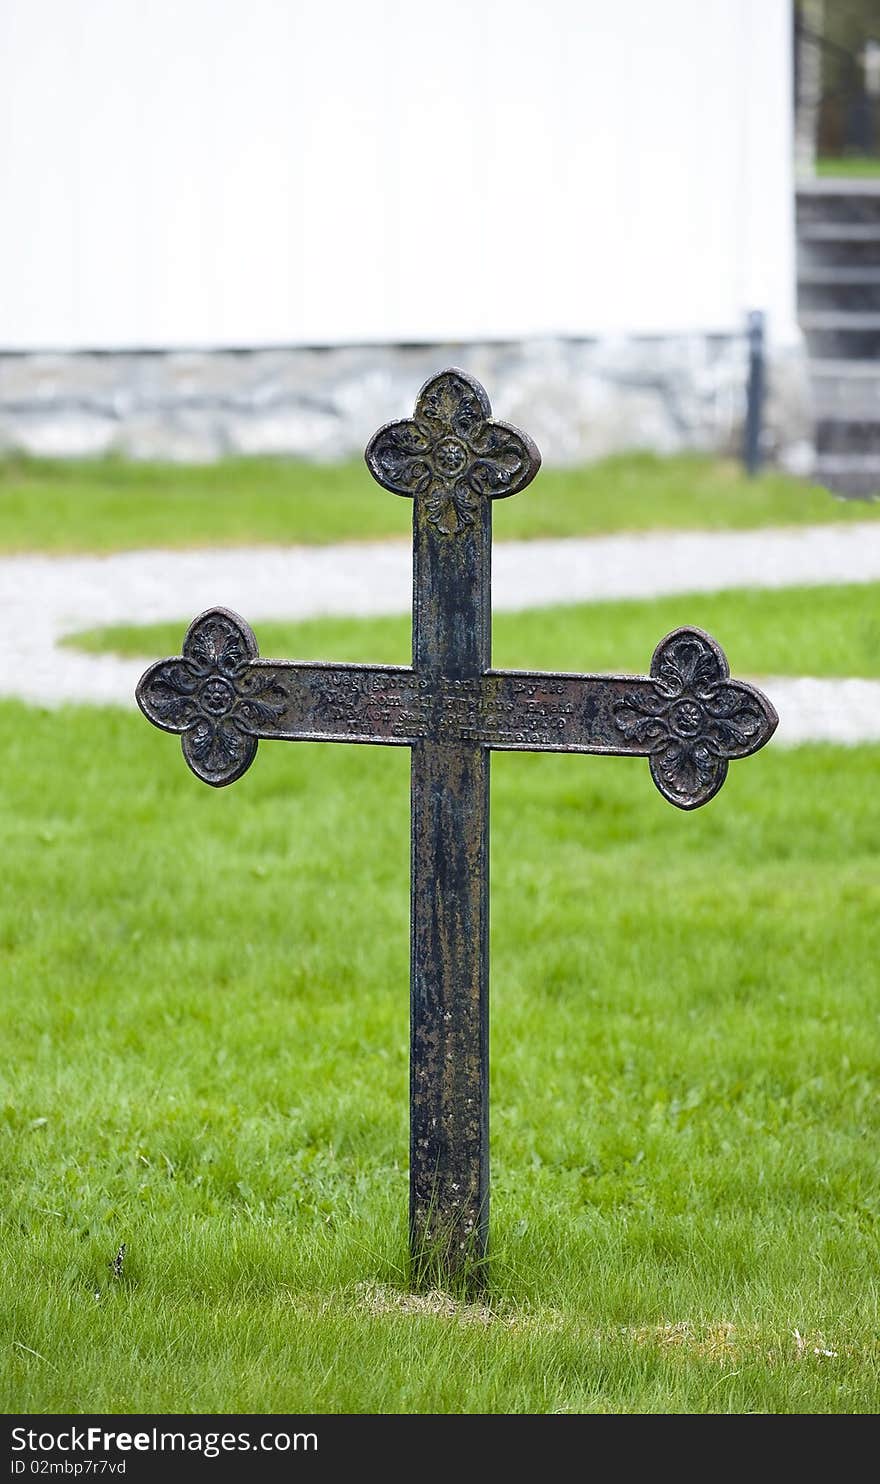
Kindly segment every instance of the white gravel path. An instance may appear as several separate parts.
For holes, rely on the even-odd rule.
[[[250,619],[404,613],[410,607],[411,555],[408,541],[319,547],[271,547],[180,552],[142,551],[103,557],[55,558],[41,555],[0,558],[0,590],[4,620],[0,633],[0,695],[53,706],[69,700],[130,705],[143,663],[59,648],[57,640],[76,630],[110,624],[190,618],[206,607],[222,603]],[[498,543],[493,551],[494,608],[510,610],[577,601],[711,591],[739,587],[777,588],[828,583],[880,581],[880,522],[742,532],[677,533]],[[880,681],[771,678],[761,681],[780,713],[779,741],[791,744],[810,739],[849,742],[880,739]]]

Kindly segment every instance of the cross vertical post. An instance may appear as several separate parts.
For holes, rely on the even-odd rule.
[[[489,751],[475,742],[442,738],[416,741],[411,750],[410,1241],[414,1264],[427,1270],[478,1272],[486,1252],[488,1219],[488,909]],[[445,533],[429,520],[425,504],[414,501],[413,667],[436,690],[476,684],[490,663],[490,503],[482,502],[464,539]]]
[[[445,1280],[462,1274],[471,1286],[479,1286],[487,1250],[489,1187],[489,1005],[489,748],[460,724],[478,699],[491,659],[491,499],[511,495],[531,481],[541,464],[538,449],[520,431],[493,420],[484,388],[463,373],[450,371],[428,382],[417,399],[415,418],[388,424],[372,438],[365,457],[371,472],[387,489],[413,497],[413,670],[433,700],[434,722],[429,735],[413,743],[411,765],[410,1219],[410,1252],[415,1275]]]

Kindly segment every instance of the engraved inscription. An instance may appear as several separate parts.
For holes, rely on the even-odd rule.
[[[561,746],[576,709],[563,682],[554,682],[544,685],[526,680],[498,684],[493,677],[428,680],[407,672],[328,671],[317,683],[315,697],[324,732],[329,721],[332,732],[353,737],[408,741],[429,738],[450,742],[471,742],[500,746]]]
[[[452,740],[512,746],[562,745],[562,735],[574,711],[574,705],[565,699],[566,686],[561,682],[549,681],[543,684],[524,679],[499,683],[493,676],[477,681],[442,681],[437,703],[437,728],[439,736]]]
[[[323,724],[327,719],[336,724],[340,733],[363,737],[374,736],[379,740],[385,737],[407,739],[429,735],[432,706],[430,683],[408,672],[353,670],[329,670],[320,677],[316,692]]]

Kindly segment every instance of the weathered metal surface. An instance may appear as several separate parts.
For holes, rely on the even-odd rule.
[[[385,424],[372,438],[364,456],[374,478],[389,491],[416,499],[415,523],[416,537],[433,529],[440,537],[459,538],[474,534],[475,527],[487,534],[485,500],[508,497],[523,489],[536,476],[542,459],[536,446],[526,434],[508,424],[492,419],[489,399],[479,381],[452,368],[428,380],[418,395],[413,417]],[[459,548],[460,562],[469,572],[464,581],[473,586],[477,564]],[[445,578],[457,544],[454,539],[451,547],[445,548],[441,565]],[[466,634],[461,637],[461,652],[466,654],[469,641]]]
[[[696,628],[679,628],[660,642],[646,677],[496,671],[491,668],[491,499],[510,496],[531,482],[541,458],[528,436],[492,418],[487,394],[473,378],[452,369],[431,379],[418,396],[414,417],[382,427],[367,447],[366,463],[382,486],[413,499],[413,666],[383,666],[262,660],[249,625],[225,608],[209,610],[191,624],[180,655],[148,668],[136,689],[139,705],[151,723],[180,735],[185,759],[196,775],[215,787],[232,783],[252,764],[259,738],[408,745],[411,749],[411,1078],[410,1231],[414,1276],[464,1276],[476,1287],[485,1271],[488,1203],[488,799],[490,750],[566,751],[648,757],[654,783],[667,800],[687,811],[708,802],[723,784],[729,761],[751,755],[768,741],[778,723],[774,708],[757,688],[731,679],[724,653],[712,638]]]
[[[757,688],[731,679],[723,650],[699,629],[679,628],[660,642],[647,677],[486,670],[468,675],[411,667],[269,661],[252,658],[248,626],[227,611],[215,609],[196,619],[184,644],[183,658],[162,661],[148,669],[137,690],[141,709],[157,727],[183,734],[184,756],[198,776],[218,787],[239,778],[254,758],[257,738],[342,741],[403,745],[460,743],[498,750],[564,751],[650,757],[653,780],[667,799],[681,809],[692,809],[708,801],[723,783],[729,760],[748,756],[766,743],[777,722],[772,706]],[[199,660],[190,657],[191,639],[197,644]]]

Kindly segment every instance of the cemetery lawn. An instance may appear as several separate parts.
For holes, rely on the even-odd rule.
[[[718,593],[666,596],[662,598],[564,605],[518,613],[500,612],[493,616],[493,663],[500,668],[646,673],[655,644],[675,627],[694,624],[707,630],[724,648],[734,677],[809,674],[813,676],[880,677],[880,583],[868,583],[769,590],[737,589]],[[400,664],[411,663],[410,617],[391,616],[366,620],[346,617],[305,621],[259,621],[254,626],[262,656]],[[178,653],[190,619],[182,615],[179,620],[148,625],[114,625],[68,635],[61,643],[90,652],[142,657],[146,662]]]
[[[732,768],[719,798],[690,816],[670,808],[654,790],[644,760],[495,754],[492,764],[492,1281],[481,1303],[406,1292],[408,879],[408,755],[394,748],[262,744],[254,767],[233,789],[208,790],[186,771],[176,742],[125,710],[0,704],[4,786],[0,926],[4,1059],[0,1096],[2,1347],[0,1406],[5,1412],[864,1412],[880,1407],[878,1104],[880,913],[880,747],[769,749]],[[109,1267],[123,1241],[127,1248],[120,1278]],[[319,652],[335,655],[329,627]]]
[[[852,156],[848,157],[827,157],[816,159],[816,175],[825,178],[880,178],[880,160],[867,156]]]
[[[0,458],[0,553],[38,550],[53,553],[265,543],[317,543],[397,537],[409,540],[412,504],[377,487],[361,461],[323,465],[271,459],[233,460],[207,466],[135,464],[115,459],[76,462]],[[737,463],[692,455],[662,457],[647,453],[619,455],[576,470],[546,469],[521,497],[494,503],[495,539],[515,539],[663,529],[738,529],[880,518],[880,500],[845,500],[783,473],[769,471],[750,481]]]

